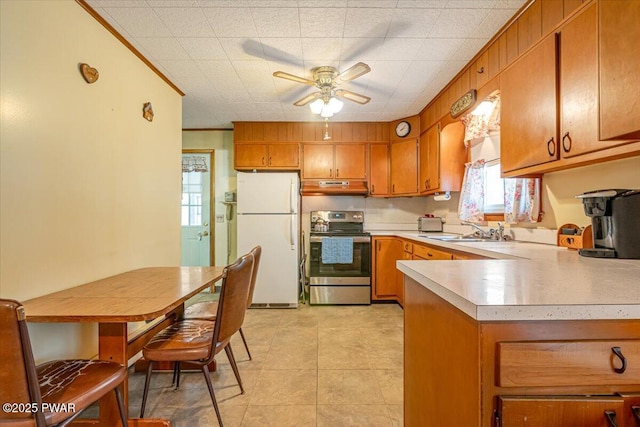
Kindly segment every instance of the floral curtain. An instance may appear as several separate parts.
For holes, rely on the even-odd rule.
[[[485,137],[488,137],[490,132],[500,131],[500,115],[501,103],[499,94],[488,97],[483,103],[488,102],[494,105],[489,115],[483,114],[477,114],[475,110],[462,118],[462,121],[465,126],[465,132],[464,143],[466,147],[476,145],[482,141]]]
[[[182,172],[207,172],[208,168],[206,162],[206,158],[202,156],[183,156],[182,161]]]
[[[481,159],[474,162],[465,164],[465,172],[461,192],[458,211],[458,216],[461,220],[471,222],[480,222],[484,221],[484,167],[485,161]]]
[[[512,178],[508,179],[504,179],[504,187],[505,191],[504,198],[505,210],[504,214],[506,223],[530,222],[534,223],[537,222],[540,214],[540,179],[520,178]]]

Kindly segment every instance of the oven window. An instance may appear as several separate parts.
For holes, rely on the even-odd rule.
[[[310,277],[370,277],[370,242],[354,242],[353,253],[353,259],[352,263],[346,264],[327,264],[323,263],[321,258],[322,250],[322,242],[310,242]]]

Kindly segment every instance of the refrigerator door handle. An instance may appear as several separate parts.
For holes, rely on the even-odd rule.
[[[290,213],[294,213],[294,196],[295,184],[293,180],[291,180],[290,185]]]
[[[294,223],[295,223],[294,219],[294,215],[290,215],[290,243],[292,252],[294,249],[295,251],[294,232],[295,232],[294,227]]]

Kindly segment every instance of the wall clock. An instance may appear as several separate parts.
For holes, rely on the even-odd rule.
[[[395,132],[398,137],[405,137],[409,134],[411,130],[411,126],[409,122],[405,121],[400,121],[396,126]]]

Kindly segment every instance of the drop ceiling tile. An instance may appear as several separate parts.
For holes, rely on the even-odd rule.
[[[372,70],[369,74],[370,84],[375,86],[376,82],[381,82],[387,84],[389,88],[394,88],[405,73],[411,64],[411,61],[376,61],[370,65]]]
[[[195,7],[199,7],[198,0],[146,0],[147,4],[153,8],[160,7],[184,7],[188,8]]]
[[[216,35],[221,38],[233,38],[242,37],[257,38],[258,34],[249,10],[245,8],[203,8],[202,10]]]
[[[382,45],[379,54],[379,58],[389,61],[392,60],[411,60],[415,58],[423,43],[423,39],[407,38],[388,38]]]
[[[323,0],[322,6],[326,8],[347,8],[347,0]],[[317,0],[298,0],[298,7],[303,8],[317,8],[319,4]]]
[[[260,8],[298,8],[297,0],[250,0],[249,3],[251,7]]]
[[[434,26],[429,34],[429,38],[445,38],[449,37],[460,38],[465,38],[472,34],[490,12],[490,9],[444,9],[437,22]]]
[[[444,61],[414,61],[406,72],[402,78],[401,83],[407,87],[413,86],[413,91],[415,96],[416,88],[421,88],[426,86],[440,71],[443,67],[445,63]]]
[[[250,43],[251,39],[243,38],[219,38],[219,41],[226,53],[228,58],[233,61],[236,60],[256,60],[256,52],[251,49],[247,49],[247,46],[253,45]]]
[[[516,11],[522,7],[527,1],[528,0],[497,0],[497,1],[494,7],[498,9],[499,8],[504,8],[515,9]]]
[[[354,115],[358,121],[380,121],[380,118],[381,112],[376,112],[368,113],[362,112],[358,112]]]
[[[191,58],[189,56],[175,38],[162,37],[154,38],[147,38],[143,37],[136,39],[137,43],[145,49],[152,59],[157,60],[187,60]]]
[[[297,8],[251,8],[251,14],[258,33],[258,37],[299,37],[301,33],[300,30],[300,20]]]
[[[302,41],[303,57],[306,65],[307,61],[312,61],[316,60],[338,62],[341,48],[341,38],[303,38]],[[332,64],[317,64],[320,65],[334,65]]]
[[[351,8],[395,8],[398,2],[397,0],[348,0],[348,7]]]
[[[198,60],[222,60],[227,59],[226,53],[217,38],[209,37],[205,38],[179,38],[177,39],[181,46],[191,59]]]
[[[285,66],[302,67],[303,59],[302,42],[300,38],[261,38],[260,40],[264,58],[269,61],[281,64]]]
[[[346,8],[305,8],[299,10],[300,18],[300,25],[304,30],[302,36],[307,38],[312,37],[342,37],[344,33],[346,14]]]
[[[447,3],[446,8],[455,8],[459,9],[476,8],[480,8],[489,9],[494,7],[496,0],[451,0]]]
[[[393,19],[390,26],[387,37],[427,37],[433,26],[437,21],[442,11],[438,9],[414,9],[410,10],[404,9],[395,9],[393,13]]]
[[[393,14],[393,10],[389,9],[361,8],[349,8],[347,11],[344,34],[345,37],[362,37],[373,38],[386,36]]]
[[[448,1],[449,0],[399,0],[396,7],[399,8],[407,8],[412,9],[427,8],[440,9],[445,7]]]
[[[262,111],[260,114],[260,120],[263,121],[284,121],[284,115],[282,111],[280,110],[269,110],[267,111]]]
[[[464,39],[442,39],[430,38],[425,40],[416,56],[416,60],[449,60],[464,43]]]
[[[97,0],[97,3],[103,7],[119,8],[138,7],[142,6],[140,0]]]
[[[105,10],[125,31],[133,37],[168,37],[172,35],[169,30],[153,11],[151,8],[133,8],[127,7],[125,8],[105,8]]]
[[[377,60],[380,49],[385,39],[383,38],[343,38],[342,41],[340,56],[340,61],[373,61]]]
[[[166,69],[168,73],[177,78],[188,77],[202,77],[203,73],[202,72],[193,61],[187,60],[158,60],[157,62],[161,65]]]
[[[214,36],[213,30],[204,15],[201,9],[197,8],[155,8],[154,11],[171,31],[174,36],[179,37],[209,37]]]
[[[243,103],[249,103],[254,104],[251,99],[251,97],[246,90],[231,90],[225,92],[225,97],[228,101],[233,103],[232,105],[238,103],[242,104]]]
[[[205,8],[246,8],[250,7],[251,0],[198,0],[200,7]]]

